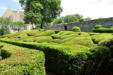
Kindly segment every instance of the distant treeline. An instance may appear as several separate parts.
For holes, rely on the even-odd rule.
[[[83,18],[83,16],[78,14],[73,14],[75,15],[68,15],[57,18],[53,21],[53,25],[56,25],[65,24],[78,22],[91,20],[91,18],[87,17],[89,18]]]

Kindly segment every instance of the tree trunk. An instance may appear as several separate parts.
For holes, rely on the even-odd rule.
[[[43,29],[43,24],[41,24],[40,28]]]
[[[40,26],[41,29],[43,29],[43,18]]]

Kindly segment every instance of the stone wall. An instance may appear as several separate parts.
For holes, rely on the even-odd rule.
[[[73,30],[71,29],[75,26],[77,26],[81,28],[81,31],[86,32],[91,32],[92,30],[95,26],[96,25],[101,24],[99,25],[103,25],[103,27],[109,28],[113,26],[113,17],[111,18],[107,18],[94,20],[82,22],[74,23],[61,25],[48,27],[44,27],[44,29],[49,30],[61,31],[64,30],[70,30],[68,31]]]

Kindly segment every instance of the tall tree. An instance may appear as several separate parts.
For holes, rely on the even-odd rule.
[[[61,0],[20,0],[20,3],[21,5],[24,9],[25,14],[25,18],[24,18],[26,23],[36,24],[40,24],[41,29],[44,25],[44,24],[52,22],[54,18],[55,19],[58,15],[59,16],[62,11],[61,4]]]

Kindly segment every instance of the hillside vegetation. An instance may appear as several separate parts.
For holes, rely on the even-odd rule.
[[[0,45],[2,45],[4,47],[0,50],[4,50],[11,54],[8,57],[3,59],[2,53],[1,51],[0,57],[1,55],[1,59],[0,64],[1,62],[0,68],[3,70],[0,70],[4,75],[7,75],[8,71],[10,73],[12,73],[15,68],[17,70],[12,74],[17,75],[29,75],[27,74],[34,75],[45,75],[45,70],[58,75],[103,75],[110,74],[112,75],[113,66],[112,61],[113,63],[113,54],[112,50],[113,46],[113,40],[112,42],[113,37],[112,33],[90,33],[82,32],[64,31],[56,32],[52,30],[45,30],[47,31],[40,29],[42,30],[32,30],[24,31],[12,34],[8,34],[0,37]],[[6,67],[10,67],[7,69],[6,71]],[[8,61],[7,63],[5,62]],[[18,57],[18,61],[17,59]],[[44,65],[45,63],[45,67]]]

